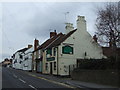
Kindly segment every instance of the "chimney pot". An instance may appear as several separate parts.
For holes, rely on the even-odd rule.
[[[39,44],[39,40],[35,39],[34,42],[34,50],[36,50]]]
[[[97,39],[96,35],[94,35],[93,38],[96,43],[97,41],[98,37]]]
[[[78,17],[77,21],[85,21],[85,16],[78,16]]]
[[[28,48],[31,48],[32,46],[33,45],[28,45]]]
[[[54,32],[50,32],[50,38],[56,36],[57,34],[55,29]]]
[[[73,24],[71,23],[66,23],[66,28],[65,26],[66,30],[66,34],[73,30],[74,30]]]

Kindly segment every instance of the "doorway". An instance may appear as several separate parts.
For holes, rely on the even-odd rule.
[[[50,74],[52,74],[53,73],[52,68],[52,62],[50,62]]]

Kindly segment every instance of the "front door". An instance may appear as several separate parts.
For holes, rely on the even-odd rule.
[[[50,62],[50,74],[54,73],[52,71],[52,62]]]
[[[40,72],[42,72],[42,61],[40,61],[40,66],[39,69],[40,67]]]
[[[36,71],[39,72],[39,61],[36,61]]]

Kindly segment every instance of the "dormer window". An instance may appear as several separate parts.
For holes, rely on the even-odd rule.
[[[46,53],[50,55],[52,55],[52,47],[51,49],[47,49]]]
[[[73,47],[69,46],[63,46],[62,49],[62,53],[65,54],[73,54]]]

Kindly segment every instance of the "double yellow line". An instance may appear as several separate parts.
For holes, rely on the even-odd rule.
[[[70,88],[75,88],[75,87],[62,83],[51,80],[41,77],[39,77],[33,74],[27,74],[29,75],[36,78],[48,81],[52,83],[64,86]]]

